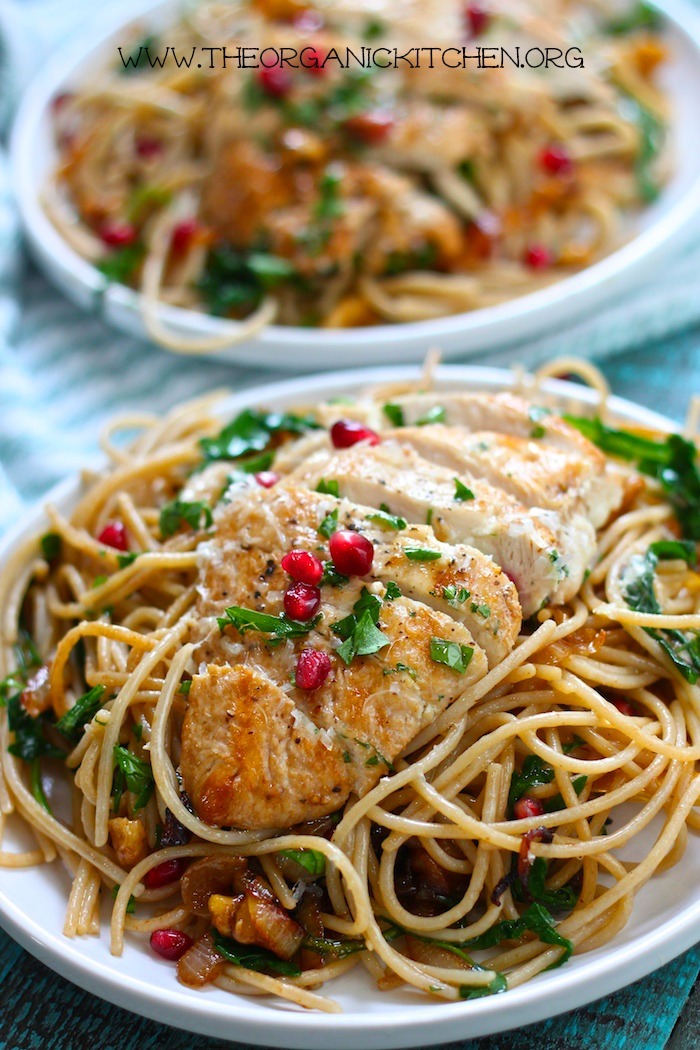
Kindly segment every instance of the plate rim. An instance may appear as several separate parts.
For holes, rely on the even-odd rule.
[[[603,957],[581,956],[585,963],[576,970],[556,970],[556,977],[532,981],[509,991],[504,999],[487,998],[463,1003],[419,1003],[401,1020],[402,1004],[364,1015],[319,1013],[272,1008],[263,1015],[251,1010],[245,998],[232,998],[231,1005],[186,993],[173,978],[172,992],[117,970],[108,961],[97,961],[80,951],[79,943],[42,927],[39,920],[21,910],[3,885],[10,869],[0,870],[0,924],[29,952],[74,983],[108,1001],[146,1017],[209,1036],[229,1039],[230,1023],[235,1021],[237,1038],[254,1044],[326,1050],[328,1035],[339,1050],[361,1045],[366,1050],[431,1044],[464,1038],[467,1025],[471,1037],[494,1034],[564,1013],[616,991],[659,968],[700,940],[700,897],[678,913],[631,941],[602,949]],[[415,365],[334,372],[259,385],[233,394],[222,403],[221,410],[227,412],[258,404],[282,405],[320,390],[336,392],[419,377],[423,373]],[[13,527],[0,536],[0,563],[4,563],[18,544],[40,529],[45,519],[45,502],[73,502],[83,489],[79,473],[55,485],[42,500],[34,503]],[[434,375],[438,382],[471,384],[478,389],[512,389],[517,377],[513,370],[466,365],[438,367]],[[662,430],[678,430],[677,424],[652,410],[613,395],[607,400],[611,413]],[[595,406],[598,392],[567,381],[548,378],[542,385],[544,390]],[[40,876],[52,877],[48,868],[35,869]]]
[[[285,352],[304,347],[316,367],[326,368],[325,349],[331,341],[338,351],[360,354],[367,343],[390,354],[415,353],[436,341],[442,342],[447,356],[464,351],[460,343],[468,345],[468,352],[523,339],[537,332],[551,331],[558,321],[579,319],[588,306],[607,304],[615,294],[648,277],[661,260],[691,241],[693,229],[700,221],[700,176],[648,227],[598,262],[547,287],[493,306],[423,321],[368,326],[355,329],[314,329],[270,324],[256,336],[210,355],[221,361],[246,360],[264,367],[299,368],[298,362],[285,361]],[[10,168],[12,185],[30,247],[47,274],[75,301],[86,296],[109,325],[150,340],[142,322],[138,292],[123,285],[107,284],[96,268],[69,245],[44,213],[32,173],[32,159],[42,119],[57,88],[69,81],[77,66],[93,57],[119,29],[168,7],[176,7],[181,0],[127,0],[117,17],[95,19],[84,31],[57,50],[28,86],[17,111],[10,136]],[[650,0],[694,50],[700,66],[700,11],[687,0]],[[158,308],[159,317],[177,331],[216,336],[227,331],[229,322],[198,311],[165,305]]]

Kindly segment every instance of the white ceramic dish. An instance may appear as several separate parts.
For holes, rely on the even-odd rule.
[[[657,202],[638,218],[635,238],[604,260],[541,291],[489,308],[431,321],[344,330],[328,330],[271,326],[255,339],[219,352],[220,359],[281,370],[319,369],[419,361],[430,346],[440,346],[445,357],[462,356],[560,329],[585,313],[591,313],[626,290],[648,278],[691,237],[700,217],[700,109],[695,103],[700,94],[700,15],[686,0],[658,0],[667,20],[667,35],[673,57],[663,75],[674,109],[673,146],[676,167],[674,177]],[[49,115],[50,101],[57,93],[84,78],[97,65],[114,59],[116,45],[125,40],[124,29],[137,14],[156,27],[167,23],[178,4],[172,0],[133,0],[122,6],[117,23],[102,20],[43,67],[20,105],[12,138],[13,181],[29,244],[48,276],[82,308],[101,312],[108,323],[134,335],[145,336],[137,292],[120,285],[107,286],[100,272],[71,249],[45,215],[39,197],[54,161]],[[201,313],[164,306],[160,316],[176,332],[199,336],[224,333],[227,323]]]
[[[700,939],[700,837],[691,835],[683,862],[655,878],[638,895],[630,923],[609,945],[573,959],[561,969],[541,974],[528,984],[496,997],[455,1004],[436,1003],[406,991],[379,992],[364,972],[359,969],[323,990],[342,1003],[343,1015],[314,1014],[273,1000],[237,998],[215,989],[197,992],[177,984],[172,964],[156,959],[143,941],[129,940],[123,958],[111,957],[106,936],[68,940],[61,934],[70,881],[58,865],[18,871],[0,869],[0,924],[28,950],[65,977],[105,999],[143,1015],[202,1034],[264,1045],[342,1050],[387,1050],[394,1047],[423,1046],[498,1032],[553,1016],[605,995],[658,968]],[[231,397],[226,406],[227,416],[249,406],[286,407],[353,393],[367,384],[417,378],[418,370],[406,368],[341,373],[274,384]],[[437,387],[495,390],[512,385],[510,372],[482,368],[444,367],[438,373]],[[663,429],[673,429],[669,420],[614,397],[609,406],[621,419]],[[39,506],[0,545],[0,563],[24,536],[42,530],[46,520]],[[574,411],[595,402],[595,395],[579,386],[552,380],[546,387],[566,399]],[[77,477],[60,485],[48,497],[63,510],[70,510],[80,491]],[[653,833],[641,837],[623,859],[642,860],[653,839]]]

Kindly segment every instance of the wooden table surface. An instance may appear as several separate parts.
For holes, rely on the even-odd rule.
[[[213,1050],[234,1044],[188,1034],[141,1018],[91,996],[41,965],[0,931],[0,1050],[73,1050],[85,1046],[99,1050]],[[607,998],[544,1023],[474,1041],[465,1029],[463,1042],[449,1044],[450,1050],[698,1050],[700,1046],[700,946],[695,947],[658,971]],[[700,394],[700,330],[695,330],[661,346],[652,346],[614,359],[604,369],[615,392],[681,420],[691,393]]]

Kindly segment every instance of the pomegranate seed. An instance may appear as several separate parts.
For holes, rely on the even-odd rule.
[[[303,649],[298,658],[295,673],[295,681],[298,688],[312,690],[319,688],[325,681],[331,670],[331,661],[328,653],[319,650],[309,649]]]
[[[160,956],[170,961],[177,961],[193,944],[192,938],[178,929],[161,928],[152,932],[150,939],[150,944],[153,951]]]
[[[332,444],[336,448],[348,448],[362,441],[366,441],[371,445],[377,445],[380,441],[379,435],[374,431],[363,424],[354,420],[342,419],[334,423],[330,432]]]
[[[323,566],[321,561],[316,555],[301,549],[293,549],[284,556],[281,561],[281,568],[296,581],[313,586],[318,585],[323,575]]]
[[[327,52],[321,50],[315,47],[305,49],[304,66],[305,71],[310,74],[319,77],[325,76],[327,72],[326,68],[322,64],[327,56]]]
[[[115,222],[106,222],[99,230],[99,234],[104,244],[110,247],[118,248],[127,246],[134,243],[137,238],[138,234],[136,227],[131,223]]]
[[[369,572],[373,562],[374,550],[373,544],[365,537],[351,530],[338,530],[330,537],[329,544],[330,555],[334,565],[338,572],[346,576],[364,576]]]
[[[624,715],[631,717],[635,717],[638,715],[638,711],[635,705],[631,702],[624,699],[617,699],[611,701],[617,710]]]
[[[529,796],[524,796],[517,801],[514,806],[514,815],[516,819],[526,819],[531,817],[540,816],[544,813],[544,807],[540,800]]]
[[[151,869],[143,876],[141,881],[147,889],[157,889],[169,884],[178,880],[184,872],[187,866],[187,860],[184,858],[172,858],[174,859],[164,861]]]
[[[62,92],[54,97],[51,102],[51,108],[54,114],[57,114],[63,110],[67,103],[69,103],[75,97],[73,92]]]
[[[292,81],[291,76],[288,70],[280,65],[269,67],[263,67],[257,71],[257,76],[258,82],[267,95],[276,98],[282,98],[289,94],[292,86]]]
[[[465,14],[468,27],[472,37],[478,37],[486,31],[490,21],[490,15],[480,4],[467,4]]]
[[[150,159],[160,155],[163,151],[163,145],[161,141],[152,137],[145,136],[136,139],[136,151],[139,156],[145,159]]]
[[[552,144],[541,151],[539,159],[540,166],[548,173],[554,175],[562,175],[569,174],[573,168],[573,163],[570,155],[564,146]]]
[[[190,247],[193,239],[198,231],[199,225],[196,219],[191,218],[182,221],[176,224],[173,230],[171,240],[172,251],[178,255],[182,255],[186,253]]]
[[[344,127],[352,137],[368,145],[378,145],[385,141],[393,128],[395,122],[392,114],[385,110],[373,110],[348,118],[344,123]]]
[[[321,594],[319,588],[302,582],[295,582],[285,593],[283,601],[285,611],[288,617],[298,621],[305,622],[312,619],[318,611],[321,603]]]
[[[294,19],[294,25],[297,30],[302,33],[314,33],[323,27],[323,17],[319,12],[311,10],[305,10],[297,15]]]
[[[261,471],[254,475],[256,481],[262,488],[272,488],[280,479],[280,475],[273,471]]]
[[[98,535],[97,540],[105,545],[124,552],[128,551],[129,547],[127,534],[125,526],[120,521],[115,521],[107,524]]]
[[[529,268],[535,270],[543,270],[549,268],[552,264],[552,258],[548,249],[544,245],[536,244],[531,246],[525,251],[524,262]]]

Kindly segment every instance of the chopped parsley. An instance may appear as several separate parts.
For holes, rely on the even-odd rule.
[[[385,668],[382,675],[387,676],[399,673],[406,673],[415,681],[418,677],[417,673],[413,668],[406,664],[398,661],[394,668]]]
[[[317,493],[330,495],[336,498],[339,498],[339,484],[337,480],[329,479],[331,480],[321,479],[315,490]]]
[[[480,616],[485,619],[490,617],[491,613],[490,607],[486,604],[480,604],[472,602],[470,607],[473,614]]]
[[[373,521],[382,527],[398,531],[405,529],[407,526],[407,521],[402,517],[391,514],[389,508],[386,504],[382,503],[380,509],[367,516],[367,520]]]
[[[454,585],[448,585],[443,588],[442,597],[450,605],[456,608],[468,600],[471,596],[471,592],[465,588]]]
[[[466,672],[474,653],[474,648],[444,639],[433,637],[430,642],[430,656],[433,661],[451,668],[460,674]]]
[[[319,525],[318,532],[327,539],[331,537],[338,529],[338,521],[339,509],[337,507],[326,515]]]
[[[392,601],[402,596],[402,593],[398,585],[393,581],[389,581],[386,583],[385,596],[385,601]]]
[[[404,553],[407,558],[412,561],[423,562],[427,562],[439,560],[442,556],[441,552],[431,549],[419,547],[404,547]]]
[[[386,416],[394,427],[401,427],[405,425],[404,413],[402,407],[396,404],[390,403],[383,404],[383,411]]]
[[[225,242],[212,247],[207,256],[202,275],[197,283],[197,287],[210,312],[216,316],[226,316],[241,314],[253,309],[259,305],[267,291],[275,288],[284,283],[298,280],[297,271],[290,260],[260,251],[238,251]]]
[[[61,539],[59,534],[50,532],[43,535],[40,540],[42,555],[47,562],[51,563],[59,557],[61,549]]]
[[[120,569],[124,569],[133,563],[139,556],[143,552],[133,551],[122,553],[117,554],[117,562]]]
[[[346,665],[350,664],[355,656],[372,655],[390,644],[390,640],[380,629],[378,625],[382,601],[363,587],[360,597],[353,606],[353,613],[343,619],[331,625],[332,631],[344,641],[336,652]]]
[[[174,535],[182,525],[186,525],[195,530],[199,529],[203,521],[203,528],[209,528],[213,522],[212,510],[205,501],[183,501],[177,499],[161,507],[159,523],[161,533],[164,538]]]
[[[470,501],[475,499],[474,493],[462,482],[456,477],[454,478],[455,488],[454,500],[459,502]]]
[[[229,626],[233,626],[243,635],[247,630],[252,630],[273,635],[278,639],[303,637],[316,627],[321,618],[320,614],[306,622],[301,622],[291,619],[284,614],[277,616],[248,609],[241,607],[233,606],[225,609],[225,617],[217,618],[219,626],[222,631]]]

